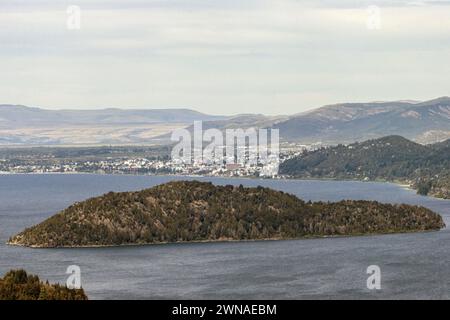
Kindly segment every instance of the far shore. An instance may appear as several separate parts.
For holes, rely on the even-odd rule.
[[[392,181],[384,179],[368,180],[366,181],[361,179],[329,178],[318,178],[310,177],[306,178],[290,177],[268,177],[246,176],[226,176],[202,175],[197,175],[193,174],[189,175],[173,174],[151,174],[129,173],[109,173],[87,172],[38,172],[22,173],[0,172],[0,176],[3,175],[81,175],[116,176],[147,176],[151,177],[154,176],[163,177],[196,178],[213,178],[236,179],[263,180],[282,180],[313,181],[359,182],[364,183],[384,183],[393,184],[405,189],[412,191],[416,191],[410,184],[405,181],[398,180]],[[426,195],[435,199],[450,200],[445,198],[437,197],[433,195]]]

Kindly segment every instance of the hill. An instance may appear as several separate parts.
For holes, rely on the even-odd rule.
[[[335,203],[315,202],[305,202],[292,195],[262,187],[250,188],[227,186],[215,186],[210,183],[190,181],[168,183],[144,190],[135,192],[110,193],[75,204],[33,227],[27,229],[10,239],[8,244],[35,247],[64,247],[120,245],[194,241],[248,240],[269,239],[291,239],[305,237],[372,234],[437,230],[444,226],[441,216],[425,208],[416,206],[384,204],[372,201],[343,201]]]
[[[66,110],[54,110],[16,105],[0,105],[0,128],[16,128],[49,125],[54,126],[55,124],[74,125],[85,125],[92,124],[96,125],[109,124],[146,124],[166,122],[171,123],[190,123],[195,120],[200,120],[204,121],[213,120],[220,120],[226,118],[222,116],[214,116],[188,109],[183,108],[165,109],[123,109],[115,108],[76,110],[64,109]]]
[[[157,142],[156,137],[169,133],[174,129],[186,127],[192,124],[194,120],[208,121],[225,119],[227,117],[208,115],[192,110],[182,108],[176,109],[119,109],[115,108],[82,110],[52,110],[16,105],[0,105],[0,145],[78,145],[113,144],[117,145],[136,144],[153,144]]]
[[[357,103],[342,103],[324,106],[313,110],[288,116],[282,115],[267,116],[258,114],[245,114],[225,116],[214,116],[183,108],[173,109],[120,109],[116,108],[81,110],[52,110],[16,105],[0,105],[0,145],[96,145],[165,144],[170,143],[170,136],[172,131],[179,128],[187,128],[191,130],[194,121],[203,121],[204,129],[213,128],[224,130],[234,128],[279,128],[282,141],[308,143],[321,142],[326,145],[359,141],[378,138],[388,135],[399,135],[423,144],[438,142],[450,138],[450,97],[442,97],[424,102],[403,101]]]
[[[450,140],[437,144],[425,146],[408,140],[399,136],[389,136],[378,139],[370,140],[360,143],[323,148],[310,152],[305,152],[301,155],[285,161],[280,166],[280,173],[286,175],[299,178],[317,178],[375,180],[380,179],[392,181],[407,181],[422,194],[429,194],[450,199]]]
[[[306,143],[321,142],[325,144],[350,143],[382,137],[388,135],[400,135],[412,140],[423,143],[431,143],[450,138],[450,97],[444,97],[419,103],[402,101],[366,103],[344,103],[326,106],[307,112],[291,116],[288,120],[277,123],[272,127],[280,129],[280,136],[287,141],[299,141]]]
[[[226,137],[226,130],[231,129],[247,129],[251,128],[258,129],[266,128],[270,127],[274,124],[287,119],[287,116],[267,116],[260,114],[242,114],[219,120],[214,120],[204,121],[202,124],[202,130],[217,129],[221,131],[224,137]],[[161,143],[166,144],[173,144],[173,141],[171,141],[171,133],[156,137]],[[194,125],[191,125],[186,128],[193,136],[194,132]]]

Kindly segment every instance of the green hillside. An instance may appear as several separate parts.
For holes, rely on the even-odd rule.
[[[382,138],[348,145],[340,145],[309,152],[305,152],[300,156],[287,160],[280,165],[280,174],[301,178],[318,178],[374,180],[381,179],[391,181],[404,181],[409,183],[422,194],[427,194],[450,199],[450,140],[437,144],[424,146],[413,142],[399,136],[390,136]]]
[[[438,230],[444,226],[441,216],[425,208],[416,206],[384,204],[372,201],[343,201],[335,203],[321,202],[305,202],[290,194],[261,187],[251,188],[229,186],[216,186],[210,183],[190,181],[168,183],[144,190],[135,192],[110,193],[75,204],[35,226],[27,229],[10,239],[9,244],[36,247],[61,247],[118,245],[194,241],[247,240],[270,239],[290,239],[306,237],[373,234]]]

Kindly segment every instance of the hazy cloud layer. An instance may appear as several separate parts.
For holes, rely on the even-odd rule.
[[[448,85],[450,78],[450,1],[340,1],[232,0],[122,1],[112,0],[46,1],[42,0],[26,1],[0,3],[0,102],[43,106],[51,108],[86,107],[190,107],[201,111],[218,114],[255,112],[268,114],[295,113],[313,107],[332,102],[392,99],[426,99],[449,94]],[[67,5],[81,6],[81,30],[66,29]],[[367,29],[368,5],[377,5],[380,9],[380,29]]]

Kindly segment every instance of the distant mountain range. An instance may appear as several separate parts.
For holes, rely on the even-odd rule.
[[[361,103],[345,103],[326,106],[307,112],[292,116],[288,120],[272,125],[279,129],[281,137],[288,141],[321,142],[329,144],[348,143],[382,137],[388,135],[400,135],[412,140],[422,143],[430,143],[444,140],[450,138],[450,97],[444,97],[420,103],[403,101],[391,102]]]
[[[204,128],[218,128],[218,129],[255,127],[260,128],[279,128],[281,140],[289,142],[335,144],[340,143],[349,143],[391,135],[400,135],[423,144],[441,141],[450,138],[450,97],[442,97],[425,102],[407,101],[359,103],[345,103],[325,106],[314,110],[289,116],[267,116],[259,114],[246,114],[231,116],[214,116],[187,109],[117,109],[113,108],[96,110],[50,110],[13,105],[0,105],[0,145],[47,145],[122,144],[150,144],[167,143],[171,131],[177,128],[189,128],[196,119],[204,122]]]
[[[15,128],[28,126],[32,126],[51,125],[49,126],[64,125],[113,124],[149,124],[166,122],[169,123],[188,123],[196,120],[200,120],[204,121],[225,119],[227,117],[209,115],[188,109],[120,109],[114,108],[91,110],[51,110],[15,105],[0,105],[0,128]]]
[[[84,145],[89,144],[93,145],[102,144],[152,144],[154,138],[172,131],[177,128],[189,126],[195,120],[209,121],[226,119],[226,117],[209,115],[187,109],[150,109],[146,110],[134,109],[118,109],[114,108],[94,110],[49,110],[16,105],[0,105],[0,145]]]
[[[400,136],[388,136],[382,138],[346,145],[340,145],[307,152],[283,162],[280,166],[280,174],[298,178],[318,178],[339,179],[376,180],[401,181],[409,184],[421,194],[428,194],[444,198],[450,198],[450,139],[439,143],[428,145],[422,145],[408,140]]]

